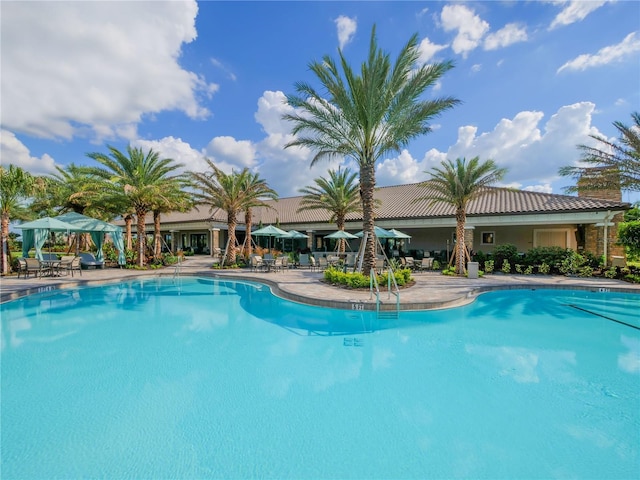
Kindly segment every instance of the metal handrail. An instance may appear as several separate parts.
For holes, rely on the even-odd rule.
[[[182,258],[179,254],[178,256],[178,260],[174,269],[174,273],[173,278],[179,277],[181,270],[182,262]]]
[[[388,266],[388,298],[391,298],[392,293],[396,296],[396,307],[398,314],[400,309],[400,294],[395,275],[392,268]],[[393,280],[394,290],[392,291],[391,286]]]
[[[373,289],[375,284],[376,296],[376,312],[379,313],[380,295],[379,285],[378,283],[377,276],[374,269],[370,269],[370,300],[373,296]]]

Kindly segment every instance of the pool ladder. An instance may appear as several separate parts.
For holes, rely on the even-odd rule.
[[[180,275],[182,267],[182,260],[180,256],[178,256],[178,260],[175,266],[174,271],[173,278],[175,279],[180,277]]]
[[[395,310],[380,310],[380,290],[375,270],[373,269],[370,270],[370,299],[372,299],[375,290],[376,302],[376,313],[378,319],[395,320],[399,319],[400,305],[400,294],[394,273],[390,266],[387,270],[387,283],[388,299],[390,299],[392,294],[396,296],[396,301]]]

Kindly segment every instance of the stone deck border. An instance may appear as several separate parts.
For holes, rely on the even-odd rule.
[[[449,308],[470,303],[482,293],[495,290],[518,289],[579,289],[593,291],[613,291],[640,294],[640,285],[610,279],[536,275],[513,275],[493,274],[477,279],[445,276],[438,272],[421,272],[414,275],[416,284],[400,290],[400,310],[423,310]],[[268,285],[275,295],[294,302],[324,307],[351,310],[376,310],[376,301],[367,290],[348,290],[325,284],[320,281],[322,273],[303,269],[293,269],[275,273],[252,272],[248,269],[228,270],[211,269],[211,260],[207,257],[189,257],[180,268],[180,276],[197,276],[255,281]],[[80,275],[49,278],[32,278],[3,277],[0,281],[0,304],[28,295],[49,291],[124,281],[135,278],[173,277],[177,271],[174,266],[155,270],[135,270],[114,268],[86,270]],[[381,291],[380,310],[396,310],[395,296],[388,297],[387,291]]]

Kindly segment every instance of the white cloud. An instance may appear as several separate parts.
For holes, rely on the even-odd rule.
[[[466,6],[458,4],[444,6],[441,13],[441,22],[445,31],[457,30],[457,34],[452,44],[452,48],[455,53],[461,54],[465,57],[480,44],[483,37],[489,29],[489,24],[483,20],[471,9]]]
[[[337,27],[337,32],[339,41],[339,45],[340,49],[343,49],[345,45],[349,43],[352,39],[356,32],[357,28],[357,20],[342,15],[337,18],[334,21]]]
[[[595,105],[587,101],[562,107],[542,126],[543,112],[529,111],[520,112],[511,119],[501,119],[491,131],[479,133],[477,127],[469,125],[459,127],[457,141],[444,152],[434,149],[429,150],[421,160],[415,160],[408,151],[403,151],[399,157],[387,159],[378,165],[377,176],[377,183],[381,185],[390,185],[421,181],[425,179],[421,172],[429,171],[443,160],[461,157],[471,158],[477,156],[484,160],[493,159],[499,166],[509,168],[503,185],[526,190],[550,193],[559,188],[557,170],[562,166],[575,164],[580,157],[576,144],[590,144],[589,135],[600,135],[599,131],[591,125]]]
[[[0,162],[3,166],[14,165],[34,175],[42,175],[56,173],[56,165],[54,159],[46,153],[40,158],[31,156],[29,149],[17,138],[13,132],[2,129],[0,132]]]
[[[220,136],[212,139],[207,146],[205,150],[206,156],[229,174],[232,168],[237,170],[245,168],[253,168],[256,164],[256,148],[254,144],[247,140],[237,140],[229,136]]]
[[[605,47],[601,49],[594,55],[588,54],[583,54],[568,62],[561,66],[557,71],[557,74],[564,70],[576,70],[583,71],[589,68],[604,66],[614,62],[622,61],[626,58],[640,51],[640,38],[637,37],[636,32],[632,32],[626,36],[624,40],[620,43],[615,45]],[[637,61],[637,58],[633,61]]]
[[[562,11],[555,17],[550,26],[549,29],[553,29],[561,26],[565,26],[584,19],[588,14],[604,5],[608,1],[604,0],[591,0],[587,1],[583,0],[573,0],[569,2],[552,2],[561,5],[565,5]]]
[[[481,71],[482,67],[482,65],[480,64],[474,64],[471,68],[471,72],[473,73],[477,73]]]
[[[419,58],[417,63],[421,65],[426,64],[434,57],[437,52],[444,49],[448,47],[448,45],[440,45],[432,43],[429,39],[425,37],[420,43],[418,47],[420,54]]]
[[[493,50],[505,47],[515,43],[527,41],[528,38],[526,28],[515,23],[511,23],[494,33],[489,34],[484,41],[484,50]]]
[[[1,81],[2,105],[2,124],[14,132],[49,138],[72,138],[78,135],[86,136],[113,137],[129,132],[144,116],[166,110],[182,111],[191,118],[205,118],[209,113],[199,102],[198,95],[211,96],[218,88],[194,73],[181,68],[178,62],[182,45],[196,39],[195,20],[198,9],[196,2],[191,0],[176,2],[7,2],[2,4],[2,77]]]
[[[183,171],[196,171],[201,172],[206,170],[207,166],[204,160],[205,154],[191,147],[189,143],[185,142],[180,138],[171,136],[156,140],[143,140],[139,139],[131,142],[132,147],[142,148],[145,151],[152,149],[160,154],[161,158],[170,158],[179,163],[184,164]]]

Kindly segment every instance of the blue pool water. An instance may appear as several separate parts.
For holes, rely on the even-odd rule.
[[[450,310],[401,313],[399,320],[376,320],[375,313],[345,311],[299,305],[275,298],[265,286],[250,283],[188,278],[178,281],[155,279],[36,295],[2,305],[1,370],[1,468],[3,479],[103,478],[112,479],[267,478],[288,479],[562,478],[637,479],[640,465],[640,295],[543,290],[494,292],[482,295],[471,305]]]

